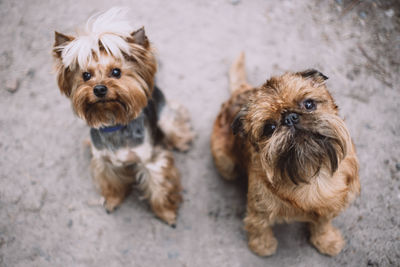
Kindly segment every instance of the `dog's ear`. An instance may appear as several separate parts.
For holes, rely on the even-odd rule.
[[[323,83],[328,79],[328,77],[319,71],[314,69],[309,69],[302,72],[298,72],[299,75],[306,79],[312,79],[314,82],[322,84]]]
[[[67,69],[63,67],[61,68],[60,68],[57,74],[57,82],[61,93],[68,97],[72,96],[71,95],[71,93],[72,83],[71,85],[72,77],[73,73],[67,68]]]
[[[243,122],[247,110],[243,109],[238,112],[233,120],[231,127],[232,130],[234,135],[240,134],[238,135],[244,136],[245,134],[245,132]]]
[[[141,27],[141,28],[131,33],[131,37],[133,38],[133,43],[135,43],[142,46],[148,49],[149,43],[148,39],[145,33],[144,27]]]
[[[66,45],[75,39],[74,37],[62,34],[56,31],[55,32],[55,41],[53,47],[53,55],[58,58],[61,58],[62,49],[59,48]]]

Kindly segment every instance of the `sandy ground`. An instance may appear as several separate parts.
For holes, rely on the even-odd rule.
[[[137,193],[132,194],[115,213],[108,215],[99,204],[100,195],[95,191],[89,172],[89,154],[81,144],[88,136],[88,127],[71,113],[70,103],[59,93],[52,70],[51,49],[54,29],[69,34],[93,13],[111,8],[110,1],[20,1],[2,0],[0,7],[0,266],[400,266],[400,99],[400,7],[393,1],[365,1],[356,5],[357,1],[251,1],[231,0],[209,1],[112,1],[131,8],[131,18],[135,27],[145,25],[148,36],[157,49],[160,67],[156,81],[168,97],[188,106],[198,136],[191,151],[186,154],[176,154],[177,164],[182,173],[185,202],[181,208],[176,230],[156,219],[145,202],[140,201]],[[213,120],[222,102],[228,98],[227,71],[231,62],[242,49],[247,53],[247,69],[251,83],[258,85],[274,74],[314,67],[330,77],[328,84],[347,122],[357,147],[361,166],[362,194],[351,207],[333,221],[341,229],[347,241],[346,247],[339,256],[332,258],[321,255],[309,244],[307,228],[304,224],[279,225],[274,228],[279,244],[277,254],[268,258],[257,257],[248,250],[242,220],[245,210],[245,196],[237,185],[225,182],[219,177],[213,165],[209,148],[209,137]]]

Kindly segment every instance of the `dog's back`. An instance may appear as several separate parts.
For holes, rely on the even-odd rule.
[[[231,94],[229,100],[223,103],[220,111],[214,123],[211,139],[211,149],[215,164],[220,174],[227,180],[231,180],[240,175],[245,167],[241,166],[246,163],[237,157],[236,149],[243,146],[240,143],[242,138],[238,138],[233,134],[232,125],[235,117],[243,106],[248,102],[248,98],[251,92],[252,86],[248,84],[246,77],[245,66],[245,56],[243,51],[236,60],[232,64],[229,71],[229,87]],[[242,153],[245,151],[240,151],[241,158],[247,158],[246,153]]]

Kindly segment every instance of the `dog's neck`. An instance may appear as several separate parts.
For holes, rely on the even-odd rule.
[[[111,126],[103,127],[99,128],[99,131],[103,133],[110,133],[121,130],[122,129],[126,127],[126,125],[114,125],[116,126]]]
[[[161,111],[165,103],[165,99],[159,88],[155,87],[153,91],[152,97],[149,101],[148,104],[136,118],[131,121],[126,125],[114,125],[102,127],[97,129],[95,128],[91,128],[90,133],[93,145],[98,149],[107,149],[116,150],[122,147],[128,146],[133,147],[140,145],[144,142],[146,133],[150,135],[151,140],[155,140],[158,134],[157,127],[157,122]]]

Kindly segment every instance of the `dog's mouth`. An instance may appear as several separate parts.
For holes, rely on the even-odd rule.
[[[275,170],[279,173],[281,177],[289,179],[296,185],[300,182],[308,183],[309,179],[317,175],[321,169],[325,165],[332,174],[338,169],[339,160],[345,155],[345,149],[344,145],[340,140],[325,136],[318,133],[297,129],[295,132],[290,132],[289,137],[285,140],[288,144],[282,146],[282,150],[276,152],[278,155],[275,162]]]
[[[88,109],[89,109],[96,106],[100,105],[104,105],[110,103],[116,103],[120,105],[126,110],[126,105],[121,101],[117,99],[101,99],[96,101],[92,103],[89,103],[88,105]]]

